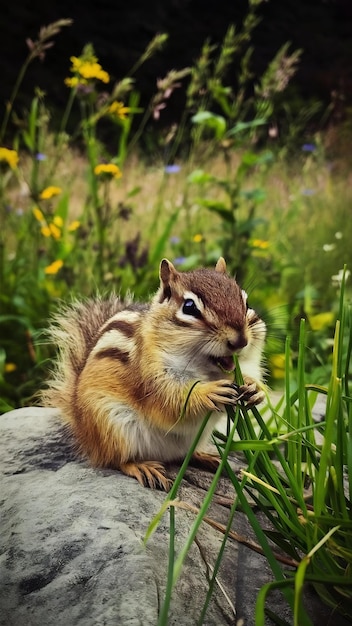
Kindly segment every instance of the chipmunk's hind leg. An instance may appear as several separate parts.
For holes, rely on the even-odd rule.
[[[201,452],[195,452],[192,456],[190,461],[190,465],[215,473],[218,468],[220,463],[220,459],[219,455]]]
[[[148,487],[154,489],[158,488],[167,491],[171,489],[172,481],[165,476],[165,467],[160,463],[153,461],[146,461],[144,462],[133,462],[125,463],[120,465],[120,470],[125,474],[136,479],[142,486]]]

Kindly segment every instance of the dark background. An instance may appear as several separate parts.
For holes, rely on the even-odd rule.
[[[70,65],[69,56],[80,54],[84,45],[91,41],[102,65],[116,80],[125,75],[157,32],[168,32],[169,39],[165,49],[145,64],[137,74],[137,85],[144,104],[154,91],[156,78],[164,76],[169,69],[191,65],[198,55],[204,40],[209,36],[214,43],[221,41],[230,23],[240,24],[247,7],[246,0],[102,0],[98,2],[59,0],[48,1],[38,0],[8,0],[1,10],[0,34],[1,104],[8,98],[19,70],[28,52],[25,41],[28,36],[35,40],[40,27],[60,18],[74,18],[73,26],[64,29],[55,39],[55,46],[49,51],[43,63],[36,59],[27,72],[17,105],[29,103],[35,85],[44,88],[51,102],[59,106],[67,100],[67,88],[62,84]],[[294,80],[294,87],[301,98],[315,97],[329,104],[332,92],[338,92],[344,111],[352,98],[352,0],[270,0],[258,8],[262,21],[256,29],[253,42],[255,49],[254,59],[255,71],[260,72],[284,42],[292,41],[292,50],[301,47],[304,51],[299,71]],[[178,117],[177,98],[172,101],[165,114]]]

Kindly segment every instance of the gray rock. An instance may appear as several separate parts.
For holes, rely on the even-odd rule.
[[[153,625],[157,623],[159,606],[164,593],[168,550],[168,527],[167,516],[145,548],[143,538],[149,523],[165,499],[165,494],[143,488],[135,481],[115,471],[94,469],[85,462],[76,459],[69,440],[56,412],[50,409],[27,408],[1,416],[1,452],[3,476],[1,493],[5,496],[2,505],[1,614],[0,623],[5,626],[74,625]],[[180,581],[173,605],[170,624],[195,624],[201,599],[206,593],[205,568],[197,548],[193,546],[185,568],[186,579]],[[182,511],[177,514],[178,544],[183,544],[193,518],[192,514]],[[209,624],[222,623],[222,608],[214,604],[209,613]],[[210,533],[207,528],[200,540],[206,543]]]
[[[70,438],[63,427],[56,410],[32,407],[11,412],[0,417],[1,437],[2,501],[0,626],[156,626],[165,591],[168,555],[168,513],[164,516],[156,532],[145,546],[142,540],[152,518],[159,510],[165,498],[164,493],[143,488],[134,480],[112,470],[93,468],[75,456]],[[217,588],[207,612],[205,623],[209,626],[225,624],[254,624],[254,605],[258,589],[272,577],[264,558],[240,544],[228,541],[219,578],[236,610],[236,616],[221,590]],[[181,576],[173,594],[168,625],[191,626],[196,625],[206,594],[206,562],[214,563],[223,537],[215,530],[204,523],[188,556]],[[212,477],[207,473],[189,469],[180,493],[182,499],[198,506],[201,502]],[[208,515],[226,525],[228,512],[222,503],[233,494],[225,478],[220,481],[217,499]],[[194,514],[177,508],[176,517],[176,552],[183,546],[194,518]],[[252,534],[243,515],[238,512],[234,530],[245,536]],[[283,616],[287,615],[287,609],[281,597],[274,601]],[[319,618],[319,625],[326,623]]]

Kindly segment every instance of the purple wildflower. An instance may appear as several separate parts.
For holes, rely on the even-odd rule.
[[[172,236],[170,239],[170,243],[173,244],[178,244],[180,242],[180,238],[177,236]]]
[[[316,150],[316,146],[314,144],[310,143],[306,143],[302,145],[302,151],[307,152],[314,152]]]
[[[39,152],[39,153],[36,154],[35,157],[37,161],[45,161],[47,158],[48,157],[44,154]]]
[[[181,265],[186,261],[186,257],[176,257],[173,261],[174,264],[177,265]]]
[[[309,196],[313,196],[316,192],[316,190],[310,188],[306,188],[301,191],[302,195]]]
[[[179,172],[181,168],[179,165],[175,164],[170,164],[172,165],[166,165],[165,168],[165,173],[170,174],[178,173]]]

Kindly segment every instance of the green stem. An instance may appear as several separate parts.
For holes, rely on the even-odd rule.
[[[2,141],[4,137],[10,116],[12,112],[15,99],[16,99],[18,92],[23,80],[31,60],[31,53],[25,61],[22,66],[19,73],[9,100],[6,104],[5,115],[1,126],[0,135],[0,141]]]
[[[128,146],[128,152],[132,153],[131,152],[133,148],[137,143],[138,142],[147,123],[150,117],[151,117],[152,111],[151,105],[149,105],[146,109],[140,124],[138,128],[132,138]]]
[[[76,88],[72,89],[71,89],[69,98],[68,99],[66,107],[61,121],[58,138],[59,138],[59,142],[58,144],[60,148],[62,138],[62,134],[65,132],[68,121],[72,108],[74,100],[76,96],[77,90]]]
[[[4,262],[5,250],[5,246],[2,235],[0,238],[0,293],[4,293]],[[0,300],[0,305],[1,303],[1,298]]]

